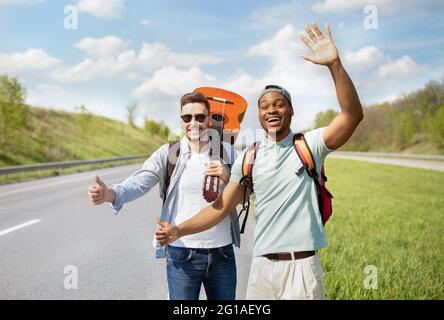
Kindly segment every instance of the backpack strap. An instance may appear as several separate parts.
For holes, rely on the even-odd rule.
[[[319,176],[317,172],[315,163],[314,158],[303,133],[296,133],[293,137],[293,144],[296,151],[300,159],[304,166],[297,172],[298,175],[302,173],[304,169],[309,176],[313,178],[316,188],[318,198],[318,202],[320,213],[322,219],[323,205],[321,195],[321,188]],[[325,177],[324,173],[324,169],[322,165],[322,170],[321,170],[323,177]]]
[[[170,182],[171,177],[176,165],[180,152],[180,141],[174,141],[169,144],[168,156],[167,157],[166,172],[164,188],[164,193],[163,204],[165,203],[166,199],[166,195]],[[174,162],[170,161],[174,159],[175,160]]]
[[[252,175],[254,162],[256,158],[257,149],[258,149],[260,142],[258,141],[248,148],[248,149],[245,153],[243,158],[242,165],[242,173],[243,177],[246,176],[250,176],[252,180]]]
[[[304,166],[306,171],[309,175],[310,177],[314,177],[317,173],[315,164],[313,156],[309,147],[306,141],[305,137],[303,133],[296,133],[293,137],[293,144],[296,151],[300,159]]]
[[[250,196],[253,191],[253,168],[256,157],[257,152],[260,142],[256,141],[253,145],[248,148],[244,155],[242,163],[242,177],[240,183],[244,188],[243,200],[242,205],[243,206],[238,216],[238,220],[245,210],[245,216],[242,224],[240,233],[243,234],[245,230],[246,223],[248,216],[250,205]]]

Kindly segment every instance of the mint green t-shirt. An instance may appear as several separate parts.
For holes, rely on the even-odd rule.
[[[259,256],[269,253],[316,250],[327,245],[317,200],[316,187],[312,178],[304,171],[299,177],[296,173],[303,166],[293,146],[293,131],[288,136],[277,142],[266,139],[260,143],[253,168],[254,200],[256,225],[254,235],[253,256]],[[328,153],[332,151],[326,147],[323,138],[323,132],[325,128],[320,128],[305,133],[305,137],[315,160],[317,170],[319,174],[324,160]],[[237,158],[233,166],[230,181],[239,182],[242,177],[242,167],[243,154]]]

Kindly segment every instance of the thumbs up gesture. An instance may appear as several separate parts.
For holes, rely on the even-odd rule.
[[[89,188],[88,193],[89,200],[90,200],[92,204],[97,205],[101,204],[105,202],[110,202],[114,203],[115,199],[115,195],[113,190],[108,188],[107,187],[105,183],[101,180],[99,176],[95,175],[93,178],[94,181],[94,185]]]

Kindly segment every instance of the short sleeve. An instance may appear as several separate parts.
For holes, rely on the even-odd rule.
[[[230,179],[230,181],[233,181],[239,183],[242,177],[242,164],[245,153],[247,150],[246,148],[236,159],[232,167]]]
[[[322,127],[305,133],[305,137],[313,156],[318,168],[320,168],[326,157],[329,153],[333,151],[326,146],[323,137],[323,133],[326,127]]]

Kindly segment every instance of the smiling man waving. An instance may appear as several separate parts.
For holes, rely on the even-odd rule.
[[[290,130],[291,120],[294,114],[292,100],[289,92],[283,88],[275,85],[269,85],[260,93],[258,101],[260,123],[266,133],[266,139],[260,144],[256,154],[253,173],[256,221],[253,249],[253,258],[247,292],[247,299],[323,299],[324,295],[321,264],[315,251],[327,245],[320,213],[314,180],[305,172],[301,175],[296,174],[302,165],[294,149],[293,142],[294,133]],[[340,147],[349,139],[363,117],[363,111],[354,86],[341,63],[337,49],[332,40],[329,26],[325,24],[325,37],[314,22],[312,31],[308,26],[304,27],[310,39],[303,35],[299,38],[314,52],[311,56],[302,56],[305,60],[328,67],[334,81],[341,112],[328,126],[305,133],[305,138],[313,156],[318,174],[320,175],[323,161],[330,152]],[[163,222],[159,222],[160,228],[155,235],[161,244],[171,243],[181,237],[208,229],[218,223],[233,210],[243,197],[242,176],[242,155],[233,165],[230,181],[219,198],[192,218],[176,226]]]

